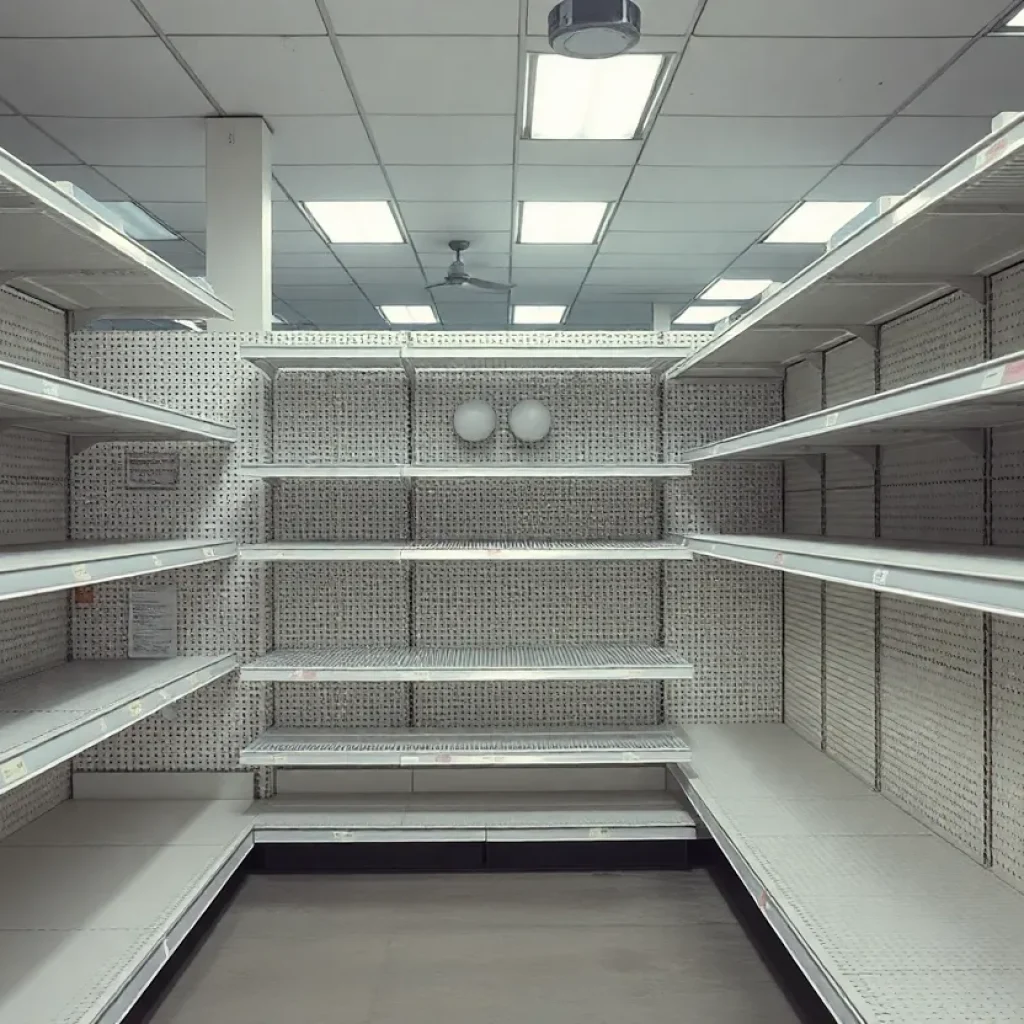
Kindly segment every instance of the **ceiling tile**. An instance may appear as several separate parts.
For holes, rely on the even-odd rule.
[[[586,285],[590,287],[601,286],[609,288],[631,289],[640,289],[663,292],[673,290],[680,293],[693,284],[693,274],[679,271],[667,271],[648,268],[623,268],[594,268],[587,276]]]
[[[153,216],[177,232],[204,233],[206,229],[206,210],[205,203],[174,202],[146,202],[145,207]]]
[[[276,37],[174,36],[172,42],[218,102],[229,114],[294,115],[351,114],[356,109],[327,37]]]
[[[597,245],[526,245],[515,243],[513,250],[513,268],[526,267],[585,267],[589,265],[597,250]]]
[[[386,182],[379,166],[367,164],[344,166],[319,164],[303,166],[279,166],[275,168],[275,174],[282,185],[296,201],[345,201],[386,200],[391,197]]]
[[[201,203],[205,202],[205,168],[197,167],[168,168],[160,167],[119,167],[97,166],[98,170],[136,200],[143,202],[151,201]]]
[[[310,302],[293,303],[298,311],[310,318],[316,324],[347,325],[380,322],[379,317],[371,305],[364,300],[353,300],[355,301]]]
[[[512,190],[512,166],[460,166],[388,165],[387,171],[398,200],[431,201],[501,201],[510,198]]]
[[[986,118],[930,117],[899,116],[891,121],[852,155],[847,162],[853,164],[944,165],[989,133],[990,121]]]
[[[404,285],[390,284],[381,284],[361,285],[368,300],[376,306],[385,305],[407,305],[430,304],[430,294],[425,288],[426,283],[421,279],[418,283]]]
[[[151,117],[204,116],[214,114],[205,98],[158,38],[52,39],[0,39],[0,94],[26,114],[84,117]]]
[[[376,160],[360,118],[356,116],[287,116],[275,115],[269,122],[274,134],[272,142],[272,159],[275,166],[318,164],[376,164]]]
[[[319,304],[346,301],[359,301],[362,297],[356,285],[348,284],[334,283],[332,284],[306,285],[298,285],[280,284],[276,287],[276,291],[280,298],[297,307],[306,302]]]
[[[579,201],[618,200],[629,176],[630,168],[622,166],[586,166],[530,165],[519,167],[516,176],[516,195],[519,200],[553,201],[572,200]]]
[[[594,262],[594,269],[649,269],[673,272],[681,279],[689,279],[698,280],[731,259],[731,255],[699,254],[682,255],[666,254],[600,252]]]
[[[396,245],[388,244],[337,244],[330,247],[346,267],[379,267],[416,268],[418,265],[415,254],[411,246],[407,244]]]
[[[679,117],[662,115],[653,127],[641,160],[643,164],[677,166],[732,166],[747,167],[770,166],[816,166],[831,167],[840,162],[883,121],[879,118],[765,117]]]
[[[177,240],[151,241],[144,243],[147,248],[179,268],[187,267],[201,271],[205,268],[205,255],[188,241],[175,239]]]
[[[473,271],[485,271],[484,276],[502,275],[507,279],[510,266],[507,252],[501,253],[493,253],[474,250],[471,259]],[[445,253],[436,252],[422,253],[420,259],[428,277],[432,279],[443,275],[438,272],[446,270],[452,261],[454,255],[449,251]]]
[[[555,285],[531,284],[522,284],[517,281],[512,297],[514,303],[524,305],[570,305],[575,299],[579,290],[579,284]]]
[[[793,202],[803,197],[822,177],[824,169],[811,167],[676,167],[638,166],[625,193],[625,199],[632,201],[678,201],[717,202],[730,201],[754,203]]]
[[[343,52],[364,110],[370,114],[515,114],[517,99],[517,41],[513,38],[479,36],[469,39],[454,37],[436,38],[427,46],[421,37],[389,35],[368,37],[349,37],[342,41]],[[398,74],[384,69],[401,69]]]
[[[128,198],[124,192],[92,168],[85,165],[42,165],[36,164],[35,169],[48,178],[54,181],[68,181],[85,192],[94,199],[101,202],[114,201],[126,201]]]
[[[310,226],[309,222],[291,201],[280,201],[272,203],[272,226],[274,231],[306,231]]]
[[[201,118],[64,118],[42,117],[36,119],[38,125],[73,151],[86,163],[125,166],[205,166],[206,122]]]
[[[884,195],[904,195],[923,181],[939,168],[932,166],[872,166],[844,165],[835,169],[808,195],[808,199],[818,201],[845,201],[874,200]]]
[[[714,232],[722,231],[761,232],[771,227],[792,208],[790,203],[709,203],[625,202],[618,206],[611,226],[617,231],[649,231]]]
[[[0,148],[7,150],[21,160],[32,165],[43,164],[79,164],[79,160],[24,118],[15,116],[0,116]]]
[[[327,0],[326,5],[332,17],[337,35],[392,35],[398,26],[404,35],[456,36],[461,35],[518,35],[518,5],[507,0],[447,0],[442,4],[425,4],[420,0],[374,0],[368,3],[363,0]]]
[[[632,140],[622,141],[570,140],[531,140],[525,139],[520,141],[518,155],[520,165],[609,166],[632,167],[641,153],[642,142]]]
[[[145,0],[146,7],[165,33],[195,35],[279,35],[288,36],[325,34],[325,27],[318,13],[314,0],[216,0],[215,4],[207,0]]]
[[[752,246],[739,256],[730,269],[743,270],[772,270],[793,273],[817,259],[825,252],[825,246],[809,245],[791,245],[757,244]]]
[[[710,282],[710,277],[696,285],[682,285],[678,287],[661,290],[632,288],[619,290],[607,285],[585,286],[580,292],[578,301],[583,304],[636,302],[667,304],[680,308],[693,298],[701,288]]]
[[[521,266],[517,267],[513,275],[517,285],[521,287],[533,287],[538,286],[556,288],[579,288],[587,271],[587,263],[583,263],[575,267],[529,267]],[[519,294],[517,290],[517,299]]]
[[[965,40],[951,39],[806,39],[694,38],[687,50],[662,107],[663,114],[687,114],[733,116],[770,116],[782,111],[791,116],[817,116],[888,115],[954,56]]]
[[[279,267],[273,268],[273,278],[274,286],[293,284],[307,285],[320,284],[342,285],[351,284],[351,280],[349,276],[341,266],[336,263],[331,266],[315,268],[301,268]]]
[[[471,252],[508,253],[510,242],[509,230],[501,232],[481,232],[477,231],[465,232],[463,237],[470,242]],[[452,236],[446,232],[410,232],[411,240],[418,253],[449,254],[448,243]],[[465,259],[469,260],[468,254]]]
[[[370,118],[370,127],[385,164],[427,165],[454,164],[511,164],[515,129],[515,116],[438,116],[378,116]]]
[[[206,236],[204,231],[183,231],[181,234],[183,238],[190,242],[199,249],[205,252],[206,246]]]
[[[910,36],[971,36],[982,29],[1007,6],[1004,0],[915,0],[903,0],[899,4],[887,0],[774,0],[769,4],[752,0],[712,0],[698,24],[698,35],[859,37]]]
[[[407,230],[413,232],[446,232],[449,238],[461,237],[458,231],[483,232],[509,230],[512,220],[512,202],[467,202],[463,203],[415,202],[406,201],[400,204],[400,211]]]
[[[587,327],[595,329],[650,329],[653,320],[651,303],[616,303],[576,303],[570,313],[567,323],[574,327]]]
[[[418,267],[362,267],[358,268],[345,264],[350,274],[361,285],[389,285],[399,287],[410,287],[422,289],[425,283],[423,276]]]
[[[316,232],[311,230],[304,232],[277,232],[273,234],[272,243],[273,253],[319,253],[328,251],[326,244]]]
[[[337,260],[328,249],[321,252],[303,253],[283,253],[275,251],[272,256],[272,263],[274,267],[287,268],[327,268],[337,265]]]
[[[754,242],[759,233],[751,232],[629,232],[610,230],[601,243],[601,253],[619,252],[697,254],[733,254],[738,253]]]
[[[90,0],[86,3],[63,0],[4,0],[0,7],[0,38],[23,37],[82,37],[145,36],[154,34],[145,19],[122,0]]]
[[[909,115],[982,116],[990,119],[1006,110],[1018,110],[1021,106],[1021,38],[1012,35],[979,40],[948,70],[902,112]]]
[[[699,3],[695,0],[642,0],[642,20],[643,30],[646,36],[669,35],[685,35],[689,30]],[[554,5],[553,0],[529,0],[528,17],[528,34],[539,36],[547,36],[547,15]]]
[[[485,302],[470,304],[435,304],[443,326],[459,329],[475,328],[500,330],[508,327],[508,306],[506,301],[499,302]]]

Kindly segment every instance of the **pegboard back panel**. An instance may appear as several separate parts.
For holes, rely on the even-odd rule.
[[[369,480],[282,480],[276,483],[273,499],[274,538],[283,541],[324,540],[409,540],[409,494],[400,481]]]
[[[791,419],[819,411],[823,406],[823,387],[821,370],[810,361],[804,360],[786,367],[783,389],[784,409],[785,420]]]
[[[817,486],[813,490],[801,489],[790,490],[787,486],[784,501],[784,533],[815,536],[822,532],[822,499],[820,490]],[[789,469],[787,465],[786,472],[788,476]]]
[[[722,439],[777,423],[782,417],[782,397],[780,384],[775,381],[751,381],[678,378],[665,384],[663,424],[665,462],[677,461],[690,449],[713,443]]]
[[[650,374],[639,372],[593,371],[522,371],[440,370],[418,372],[414,389],[412,437],[413,460],[424,463],[551,462],[658,462],[658,385]],[[491,437],[477,445],[461,441],[451,426],[455,408],[469,400],[488,401],[497,415],[498,425]],[[551,412],[551,431],[544,440],[534,444],[522,444],[508,429],[508,415],[516,404],[524,400],[540,400]]]
[[[824,644],[825,678],[824,706],[825,710],[824,749],[837,761],[868,784],[874,786],[876,774],[875,614],[875,594],[870,591],[826,583]]]
[[[491,681],[485,683],[413,684],[413,726],[428,729],[488,728],[637,727],[657,725],[660,721],[662,696],[660,682],[644,681],[610,684],[590,681],[540,683]]]
[[[1024,425],[992,429],[991,434],[991,464],[992,544],[1014,546],[1024,546]]]
[[[1024,262],[994,275],[990,280],[991,322],[991,357],[996,358],[1024,350]]]
[[[19,830],[71,797],[71,766],[69,762],[65,762],[17,787],[0,798],[0,841]]]
[[[660,535],[659,483],[635,479],[471,480],[424,480],[416,483],[414,506],[415,535],[418,540],[483,541],[487,540],[580,541],[657,539]]]
[[[828,454],[825,459],[825,531],[828,536],[871,538],[875,536],[875,470],[873,453],[853,453],[837,452]]]
[[[824,359],[824,374],[825,406],[833,406],[875,394],[875,351],[861,339],[854,339],[827,350]]]
[[[701,332],[689,332],[573,330],[433,331],[410,331],[405,335],[409,344],[418,347],[438,348],[468,346],[490,347],[567,348],[631,347],[644,348],[691,346],[695,348],[705,343],[707,335]],[[392,333],[385,336],[392,339],[384,344],[394,344],[396,335]]]
[[[698,558],[691,562],[667,563],[664,567],[664,643],[684,651],[696,670],[694,681],[665,682],[665,721],[672,724],[691,723],[721,724],[779,722],[782,714],[782,607],[781,573],[713,559]]]
[[[67,592],[55,592],[0,603],[0,684],[36,672],[57,666],[66,660],[69,646],[70,626],[70,614]]]
[[[879,365],[881,390],[888,390],[982,362],[985,358],[985,310],[973,299],[959,291],[884,325],[880,330]]]
[[[658,643],[660,632],[660,567],[654,562],[458,562],[454,563],[423,563],[413,568],[413,615],[414,643],[424,646],[480,645],[485,646],[603,642]]]
[[[1024,891],[1024,622],[994,617],[992,621],[992,679],[993,683],[992,732],[992,862],[994,871],[1015,887]]]
[[[0,360],[65,377],[68,372],[68,345],[65,314],[5,287],[0,287]]]
[[[822,646],[822,583],[802,577],[788,575],[783,579],[785,612],[783,666],[784,722],[800,735],[819,748],[822,741]]]
[[[68,482],[67,443],[65,438],[31,431],[11,430],[0,434],[0,544],[38,543],[65,540],[68,535]]]
[[[782,525],[782,467],[778,462],[709,464],[701,463],[694,465],[692,477],[666,483],[665,528],[669,534],[695,533],[746,533],[761,534],[778,532]]]
[[[360,729],[403,728],[411,726],[409,684],[375,682],[338,684],[305,682],[297,683],[274,683],[273,697],[274,721],[278,727]]]
[[[981,614],[882,595],[880,604],[881,782],[884,793],[978,861],[984,855],[984,745],[983,624]]]

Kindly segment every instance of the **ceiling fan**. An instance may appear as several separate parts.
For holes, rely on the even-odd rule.
[[[443,280],[434,284],[428,285],[427,289],[432,291],[436,289],[448,287],[471,287],[483,290],[497,292],[509,292],[515,285],[507,283],[500,283],[471,276],[468,271],[462,259],[462,252],[470,247],[470,242],[463,240],[450,240],[448,245],[455,255],[454,261],[450,264]]]

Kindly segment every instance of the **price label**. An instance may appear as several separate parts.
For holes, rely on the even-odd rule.
[[[297,670],[292,673],[292,679],[306,681],[317,680],[320,674],[316,671],[310,670]]]
[[[0,779],[2,779],[3,783],[8,785],[26,777],[28,773],[27,765],[24,760],[19,758],[0,765]]]
[[[598,839],[607,838],[611,833],[611,829],[604,827],[597,827],[593,828],[590,828],[588,832],[589,838],[594,839]]]
[[[492,558],[502,558],[504,554],[504,549],[495,547],[487,549],[487,557]]]
[[[783,566],[785,563],[785,554],[782,552],[776,552],[773,557],[772,561],[774,566],[779,567]]]
[[[826,428],[830,428],[836,426],[839,420],[839,413],[831,413],[826,416],[825,424]]]
[[[129,705],[129,712],[132,717],[139,717],[143,712],[143,705],[141,701],[135,701]]]
[[[166,689],[162,689],[158,691],[158,699],[163,702],[170,702],[173,698],[170,692]]]
[[[73,565],[71,570],[73,578],[79,583],[89,582],[92,578],[91,573],[85,565]]]
[[[109,735],[110,731],[107,723],[105,718],[101,717],[98,721],[98,725],[99,731],[101,736],[105,736]]]
[[[51,382],[43,382],[42,390],[45,395],[52,398],[58,398],[60,395],[60,387],[58,384]]]
[[[890,570],[878,568],[880,569],[875,569],[872,575],[872,584],[875,586],[885,586],[887,582]]]
[[[273,764],[288,764],[288,756],[283,754],[275,754],[270,756],[270,762]]]
[[[1020,360],[1007,364],[1003,368],[1003,375],[1002,382],[1007,384],[1019,382],[1024,379],[1024,360]]]
[[[999,367],[988,371],[984,374],[981,382],[980,389],[988,389],[1000,386],[1003,382],[1005,367]]]
[[[332,832],[332,839],[339,841],[347,841],[352,839],[354,834],[352,830],[337,830]]]
[[[206,558],[214,558],[216,555],[216,550],[212,547],[204,547],[202,550],[203,556]]]
[[[717,456],[720,454],[722,447],[721,443],[716,443],[712,449],[712,455]]]
[[[763,912],[766,911],[769,900],[769,894],[767,890],[762,888],[757,901],[759,907]]]
[[[153,555],[152,560],[154,567],[161,568],[165,565],[161,557],[157,555]]]

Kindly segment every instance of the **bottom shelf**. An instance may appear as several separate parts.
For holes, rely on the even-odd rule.
[[[277,797],[257,804],[254,837],[255,843],[414,843],[437,842],[523,842],[688,840],[697,838],[693,817],[668,793],[642,792],[539,793],[490,792],[451,794],[381,794],[325,798],[295,796]]]

